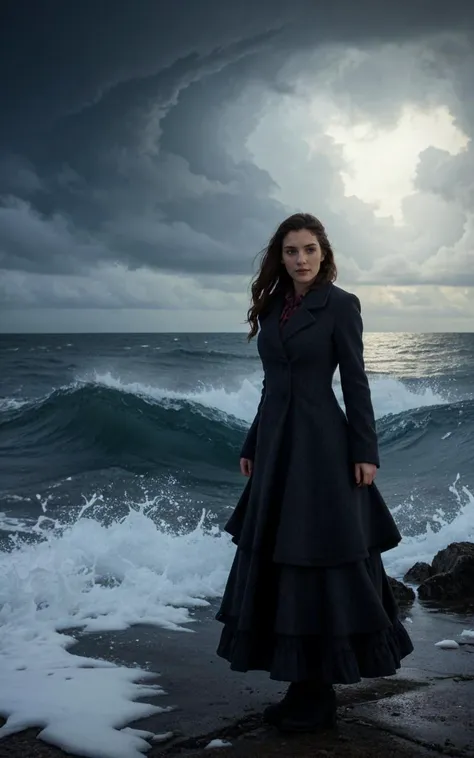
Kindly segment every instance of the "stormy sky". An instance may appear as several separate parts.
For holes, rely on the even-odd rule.
[[[325,224],[336,253],[340,285],[357,293],[362,300],[366,329],[374,331],[473,331],[474,317],[474,6],[471,0],[291,0],[66,0],[3,0],[0,15],[0,331],[243,331],[255,258],[281,220],[298,209],[316,214]]]

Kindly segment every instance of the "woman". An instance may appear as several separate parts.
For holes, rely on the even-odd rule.
[[[253,303],[248,313],[251,340],[260,328],[257,343],[265,375],[260,403],[241,452],[240,468],[249,481],[226,527],[238,547],[217,618],[224,626],[217,652],[237,671],[266,670],[271,678],[291,683],[283,700],[266,708],[264,719],[286,731],[312,731],[335,723],[336,707],[333,683],[355,683],[363,677],[390,676],[400,667],[400,660],[414,649],[399,616],[380,554],[396,546],[402,537],[374,482],[379,460],[373,408],[364,363],[360,303],[356,296],[335,286],[336,270],[333,252],[322,223],[309,214],[295,214],[281,224],[268,245],[252,289]],[[339,365],[345,415],[332,391],[332,378]]]

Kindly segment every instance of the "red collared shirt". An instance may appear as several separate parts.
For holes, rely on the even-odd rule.
[[[282,326],[290,317],[294,312],[300,305],[304,296],[303,294],[296,295],[292,290],[286,294],[284,303],[280,317],[280,326]]]

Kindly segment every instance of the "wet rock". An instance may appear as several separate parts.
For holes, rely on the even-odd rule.
[[[447,605],[457,604],[464,605],[470,605],[474,603],[474,555],[465,554],[459,555],[451,569],[445,572],[436,574],[423,581],[418,589],[418,595],[421,600],[435,601]]]
[[[415,593],[412,588],[407,587],[406,585],[399,581],[391,577],[388,577],[389,582],[397,603],[400,607],[404,607],[413,603],[415,599]]]
[[[471,557],[474,561],[474,543],[470,542],[457,542],[449,544],[445,549],[438,552],[435,556],[432,562],[432,575],[444,573],[451,571],[460,557],[466,556]]]
[[[418,562],[408,570],[404,576],[404,581],[413,584],[420,584],[432,575],[433,572],[430,564],[423,562]]]

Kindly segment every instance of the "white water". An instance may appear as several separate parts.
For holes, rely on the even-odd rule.
[[[401,577],[416,561],[431,562],[435,554],[452,542],[461,541],[469,541],[474,542],[474,496],[467,488],[462,486],[458,475],[449,489],[450,500],[455,503],[455,516],[450,520],[446,519],[445,515],[440,513],[432,515],[432,521],[427,523],[425,531],[418,535],[404,537],[402,542],[396,549],[391,551],[384,556],[384,562],[388,572],[393,576]],[[438,525],[436,530],[434,524]]]
[[[129,515],[106,526],[92,517],[96,499],[89,498],[74,524],[66,526],[46,520],[47,513],[29,530],[45,538],[37,544],[22,544],[17,523],[10,525],[14,549],[0,554],[0,712],[9,717],[0,736],[32,726],[44,726],[42,737],[70,751],[98,758],[136,758],[149,747],[150,734],[123,727],[134,719],[160,712],[160,707],[136,702],[139,697],[162,692],[156,685],[142,683],[151,673],[78,657],[67,650],[74,640],[60,631],[76,627],[89,631],[112,631],[143,622],[182,632],[192,630],[192,611],[222,594],[234,550],[229,538],[203,520],[195,530],[186,534],[173,534],[153,520],[153,502],[130,504]],[[456,501],[456,515],[449,523],[438,516],[438,531],[428,524],[424,534],[405,538],[397,549],[385,555],[385,564],[390,574],[400,576],[417,560],[431,560],[434,554],[453,540],[474,540],[474,497],[456,480],[447,496]],[[210,389],[185,394],[139,384],[126,384],[109,374],[94,376],[95,383],[138,394],[150,403],[185,399],[250,422],[260,395],[260,381],[244,380],[238,390]],[[447,402],[432,391],[413,392],[397,380],[383,377],[371,379],[376,416]]]
[[[179,392],[155,386],[145,385],[139,382],[127,383],[107,372],[103,374],[94,373],[93,383],[120,391],[135,394],[150,401],[161,402],[165,400],[188,400],[224,413],[250,423],[254,417],[261,393],[261,377],[257,376],[252,380],[244,379],[237,390],[229,390],[223,387],[203,389],[192,392]],[[446,404],[450,401],[429,387],[410,389],[400,380],[387,376],[371,377],[371,391],[376,417],[380,418],[388,414],[394,414],[421,407]],[[342,395],[340,385],[336,380],[335,390],[338,399],[342,404]]]
[[[6,398],[0,398],[0,411],[10,411],[17,410],[23,406],[28,404],[28,400],[24,399]]]
[[[177,535],[158,528],[150,516],[153,503],[147,502],[131,508],[126,517],[106,527],[88,515],[96,502],[92,497],[73,526],[64,527],[57,523],[54,530],[43,516],[30,531],[45,535],[39,544],[19,544],[12,552],[0,554],[0,713],[10,717],[0,732],[0,737],[31,726],[45,726],[41,737],[70,751],[97,758],[134,758],[150,746],[141,733],[122,728],[133,720],[161,712],[160,706],[134,702],[138,697],[163,693],[159,686],[140,683],[152,673],[78,657],[66,649],[75,640],[59,632],[76,626],[87,631],[121,630],[140,622],[181,631],[190,631],[190,609],[208,605],[208,599],[222,594],[232,552],[229,540],[214,527],[205,528],[204,519],[192,533]]]
[[[192,630],[192,609],[207,605],[209,599],[221,596],[234,551],[229,538],[215,527],[206,527],[205,517],[193,532],[177,535],[158,527],[150,516],[153,503],[147,502],[131,507],[126,517],[105,527],[88,516],[95,504],[93,497],[84,507],[76,522],[68,527],[43,528],[44,519],[34,529],[44,535],[44,541],[34,545],[20,544],[10,553],[0,553],[0,712],[11,717],[0,731],[0,736],[32,726],[44,725],[44,738],[68,750],[97,758],[135,758],[150,745],[142,734],[123,728],[133,719],[159,712],[160,707],[134,702],[139,696],[163,692],[140,682],[151,673],[78,657],[66,649],[74,640],[60,632],[75,626],[92,632],[118,630],[142,622],[175,630]],[[451,522],[443,522],[436,534],[430,526],[424,534],[404,539],[398,548],[385,555],[385,563],[390,575],[400,575],[417,560],[431,560],[436,552],[452,541],[474,540],[474,496],[455,481],[450,494],[458,502],[458,512]],[[157,660],[156,665],[166,667],[166,662]]]
[[[101,373],[95,372],[90,376],[78,378],[75,383],[58,388],[64,391],[71,392],[85,385],[95,385],[109,388],[126,393],[135,394],[147,402],[164,404],[185,400],[234,417],[250,424],[253,418],[261,395],[262,377],[258,373],[250,379],[244,378],[237,389],[231,390],[225,387],[211,387],[185,392],[178,391],[156,385],[148,385],[141,382],[127,382],[109,372]],[[415,388],[410,388],[401,381],[392,376],[371,376],[370,383],[376,418],[380,418],[388,414],[395,414],[421,407],[447,404],[449,399],[428,386]],[[32,399],[16,398],[0,398],[0,411],[18,410],[25,405],[33,405],[47,399],[49,394],[41,398]],[[334,389],[339,402],[343,404],[340,384],[336,374]]]

